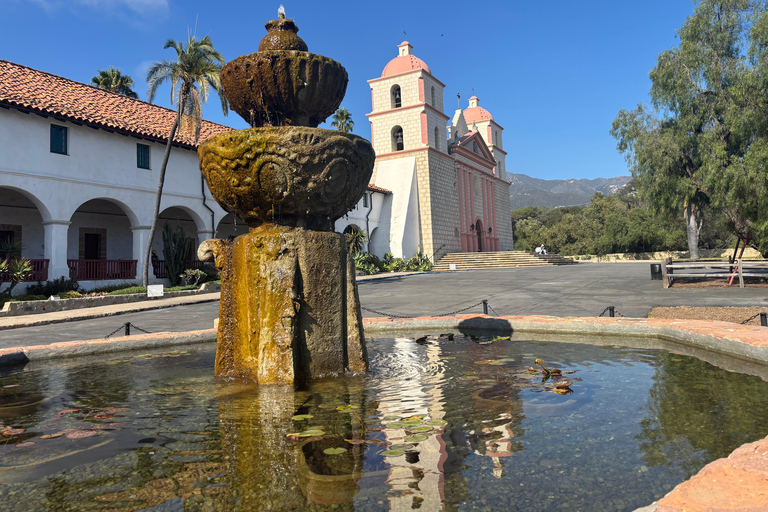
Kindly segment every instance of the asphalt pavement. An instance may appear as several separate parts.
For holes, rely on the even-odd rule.
[[[362,279],[357,281],[364,317],[395,316],[435,316],[457,313],[482,313],[481,300],[488,300],[490,315],[545,315],[561,317],[597,317],[609,306],[614,306],[617,315],[644,318],[653,306],[768,306],[768,289],[731,287],[702,289],[678,288],[663,289],[661,281],[651,281],[649,262],[633,263],[584,263],[569,266],[505,269],[444,273],[428,273],[395,277]],[[102,338],[129,322],[135,326],[132,332],[179,332],[212,328],[218,313],[219,301],[213,301],[121,314],[70,321],[0,330],[0,348]]]

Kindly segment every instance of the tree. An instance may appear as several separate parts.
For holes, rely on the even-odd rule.
[[[206,102],[211,89],[218,93],[224,115],[228,115],[228,104],[221,87],[220,74],[224,59],[220,52],[214,49],[212,42],[207,35],[199,41],[195,34],[191,34],[186,44],[170,39],[164,44],[164,49],[173,48],[177,54],[176,61],[162,60],[152,65],[147,73],[148,90],[147,97],[149,103],[153,101],[159,87],[168,80],[171,84],[171,104],[177,103],[176,116],[167,140],[166,148],[161,166],[152,224],[150,230],[144,261],[143,286],[147,286],[149,279],[149,269],[152,243],[160,211],[160,206],[166,170],[174,138],[184,115],[194,120],[194,133],[195,143],[199,138],[202,121],[202,104]]]
[[[625,154],[639,192],[653,209],[669,216],[682,212],[686,222],[687,238],[691,259],[697,259],[702,215],[708,207],[727,217],[738,234],[746,234],[758,225],[768,228],[767,208],[758,201],[768,188],[764,166],[766,150],[765,87],[761,85],[759,64],[764,61],[768,29],[765,0],[702,0],[677,33],[680,40],[679,47],[662,52],[651,74],[651,107],[640,105],[633,111],[621,110],[613,123],[611,133],[618,141],[617,148]]]
[[[134,83],[133,79],[128,75],[123,75],[120,69],[116,69],[110,66],[108,70],[102,69],[98,71],[98,75],[92,78],[91,83],[97,87],[124,95],[134,99],[138,99],[138,94],[132,90]]]
[[[333,121],[332,121],[330,126],[337,129],[342,132],[351,133],[354,127],[354,121],[352,121],[350,112],[346,108],[342,107],[335,112],[332,117]]]

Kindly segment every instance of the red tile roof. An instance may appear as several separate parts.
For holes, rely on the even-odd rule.
[[[370,191],[377,192],[387,195],[392,194],[392,191],[373,185],[369,184],[366,188]]]
[[[0,104],[102,128],[165,142],[175,119],[176,111],[101,89],[65,78],[0,59]],[[199,143],[214,135],[231,130],[229,127],[203,120]],[[174,142],[181,146],[195,148],[193,127],[177,130]]]

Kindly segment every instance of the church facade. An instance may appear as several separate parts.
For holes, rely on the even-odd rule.
[[[398,55],[385,66],[381,77],[369,80],[372,96],[372,112],[367,115],[371,124],[372,143],[377,156],[371,184],[391,192],[384,202],[377,229],[369,233],[368,251],[378,255],[390,252],[399,257],[411,257],[420,248],[435,261],[450,252],[508,251],[513,249],[508,180],[506,174],[502,135],[503,129],[488,111],[480,107],[478,97],[469,98],[469,108],[456,110],[451,118],[444,113],[443,96],[445,85],[433,75],[425,62],[412,54],[413,47],[406,41],[398,46]]]

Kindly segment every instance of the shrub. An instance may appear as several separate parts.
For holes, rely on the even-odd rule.
[[[67,290],[69,291],[65,291],[59,292],[57,295],[62,299],[82,298],[82,294],[76,291],[72,290]]]
[[[367,275],[373,275],[378,273],[384,269],[384,266],[381,260],[376,256],[372,254],[364,252],[356,252],[352,256],[357,271],[363,272]]]
[[[206,277],[206,273],[201,270],[195,269],[186,269],[179,277],[184,281],[184,285],[187,286],[188,285],[199,286],[200,282]]]
[[[429,259],[423,252],[420,246],[416,255],[408,259],[406,265],[406,269],[410,271],[429,271],[433,268],[433,263]]]
[[[33,272],[33,268],[31,262],[25,258],[9,260],[8,259],[0,260],[0,274],[6,274],[10,283],[9,287],[4,290],[1,293],[11,297],[13,288],[23,281]]]
[[[187,261],[190,249],[190,241],[186,233],[182,227],[178,226],[174,230],[167,221],[162,232],[164,262],[167,275],[171,286],[179,285],[181,273],[186,269]]]
[[[187,291],[192,290],[196,290],[200,287],[196,285],[186,285],[182,286],[179,286],[166,288],[164,291],[166,292]]]
[[[117,289],[108,293],[108,295],[116,295],[139,294],[146,294],[148,288],[139,286],[131,286],[129,287]]]
[[[202,283],[213,281],[217,281],[221,279],[221,271],[215,267],[216,266],[210,263],[206,263],[201,266],[200,270],[204,272],[206,275],[205,279],[200,282]]]
[[[114,291],[134,287],[138,287],[138,284],[134,283],[120,283],[122,284],[117,284],[100,287],[92,289],[90,293],[95,294],[104,294],[104,293],[108,294]]]
[[[47,281],[44,283],[40,281],[27,287],[27,293],[35,295],[43,295],[47,297],[59,294],[63,292],[76,291],[79,289],[79,285],[77,281],[63,276],[56,279]]]
[[[363,230],[359,228],[353,228],[348,232],[344,234],[347,247],[349,253],[353,255],[361,253],[365,242],[367,240],[367,236]]]

